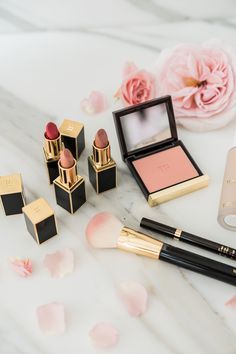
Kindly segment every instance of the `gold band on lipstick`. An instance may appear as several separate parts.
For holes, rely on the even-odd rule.
[[[68,168],[63,168],[60,163],[60,159],[58,163],[59,169],[59,173],[61,181],[61,183],[69,187],[69,188],[73,185],[78,181],[77,170],[76,161],[74,158],[74,163],[72,167]]]
[[[110,146],[109,142],[108,145],[104,148],[100,148],[96,147],[95,142],[94,140],[93,145],[93,157],[94,163],[98,166],[103,166],[109,163],[111,159]]]
[[[46,136],[45,134],[44,147],[45,154],[47,159],[59,159],[60,155],[60,151],[62,150],[61,137],[60,133],[58,137],[58,138],[51,140],[46,138]]]
[[[137,255],[141,255],[151,257],[149,258],[159,259],[160,253],[163,246],[163,242],[149,238],[148,236],[144,234],[127,227],[123,227],[120,233],[120,235],[117,242],[117,247],[122,250],[137,254]]]

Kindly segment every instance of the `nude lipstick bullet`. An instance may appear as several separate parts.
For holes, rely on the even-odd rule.
[[[99,193],[106,191],[115,187],[117,183],[116,162],[112,159],[110,146],[106,131],[103,129],[99,129],[96,134],[93,144],[93,155],[88,157],[88,161],[89,179],[96,192]]]
[[[54,185],[57,204],[72,214],[82,206],[86,201],[85,186],[85,182],[83,177],[77,175],[77,170],[76,161],[73,156],[69,149],[63,149],[60,155],[60,159],[58,163],[59,171],[59,176],[53,181]]]
[[[49,183],[52,184],[54,180],[55,179],[59,176],[58,163],[60,156],[60,152],[62,148],[61,139],[61,135],[57,127],[54,122],[49,122],[46,126],[46,127],[44,135],[44,149],[43,147],[44,153],[45,161],[47,168],[49,179]]]

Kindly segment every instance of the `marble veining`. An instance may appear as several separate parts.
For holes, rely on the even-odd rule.
[[[43,0],[39,2],[28,0],[2,0],[0,4],[0,131],[1,175],[17,172],[22,173],[27,202],[43,196],[55,210],[58,222],[59,235],[39,247],[27,232],[22,215],[7,217],[0,213],[1,232],[0,237],[0,354],[74,354],[78,353],[91,354],[100,352],[93,347],[88,337],[88,331],[96,322],[105,321],[113,323],[120,332],[120,340],[117,346],[110,351],[115,354],[142,353],[181,354],[236,354],[236,310],[226,308],[224,304],[236,292],[233,287],[171,265],[112,250],[96,250],[89,248],[84,237],[85,228],[90,217],[99,211],[110,210],[126,224],[139,230],[140,217],[147,216],[236,247],[235,234],[219,227],[216,218],[226,155],[231,144],[236,126],[235,121],[220,131],[197,134],[178,129],[179,135],[202,169],[211,176],[210,187],[150,209],[121,158],[111,113],[121,105],[112,99],[121,80],[122,65],[127,60],[135,61],[140,67],[153,68],[159,52],[164,48],[183,41],[201,41],[216,37],[235,45],[236,17],[236,7],[233,0],[207,0],[174,2],[170,0],[121,0],[114,2],[107,0],[89,0],[85,2],[74,0]],[[85,124],[86,147],[78,163],[79,173],[85,177],[88,201],[75,215],[71,215],[56,205],[53,188],[48,185],[42,150],[43,131],[46,123],[51,120],[59,124],[64,118],[77,119]],[[97,197],[88,181],[87,158],[92,150],[91,145],[96,129],[106,126],[111,144],[112,154],[118,165],[118,187]],[[149,295],[148,311],[140,318],[130,318],[117,297],[116,286],[123,280],[138,280],[147,288]],[[66,310],[67,331],[64,336],[48,337],[39,332],[35,312],[37,306],[52,301],[64,302]],[[74,250],[76,262],[75,272],[63,279],[52,279],[42,265],[44,255],[69,246]],[[96,116],[87,116],[81,111],[79,102],[94,89],[99,89],[110,97],[108,110]],[[21,280],[9,267],[8,260],[10,256],[32,257],[34,272],[31,278]],[[160,236],[164,240],[175,245],[233,265],[233,262],[183,244],[179,245]]]

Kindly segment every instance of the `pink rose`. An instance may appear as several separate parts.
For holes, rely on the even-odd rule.
[[[154,98],[155,90],[155,81],[154,77],[150,72],[143,70],[139,70],[134,63],[126,63],[123,70],[123,74],[124,78],[120,88],[115,96],[122,99],[125,106],[141,103],[147,100]]]
[[[209,42],[204,44],[182,44],[170,49],[164,50],[159,57],[157,65],[156,79],[159,95],[170,94],[172,97],[176,116],[181,124],[193,130],[206,130],[215,129],[227,124],[233,118],[234,114],[228,112],[236,102],[236,56],[233,56],[231,49],[219,43],[213,42]],[[227,111],[227,116],[221,114]],[[197,118],[193,123],[193,117]]]

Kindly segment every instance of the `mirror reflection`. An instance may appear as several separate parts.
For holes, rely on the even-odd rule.
[[[171,134],[166,106],[165,103],[154,106],[146,108],[126,115],[121,117],[121,123],[125,141],[126,143],[127,151],[131,151],[154,143],[162,141],[166,139],[171,138]]]

